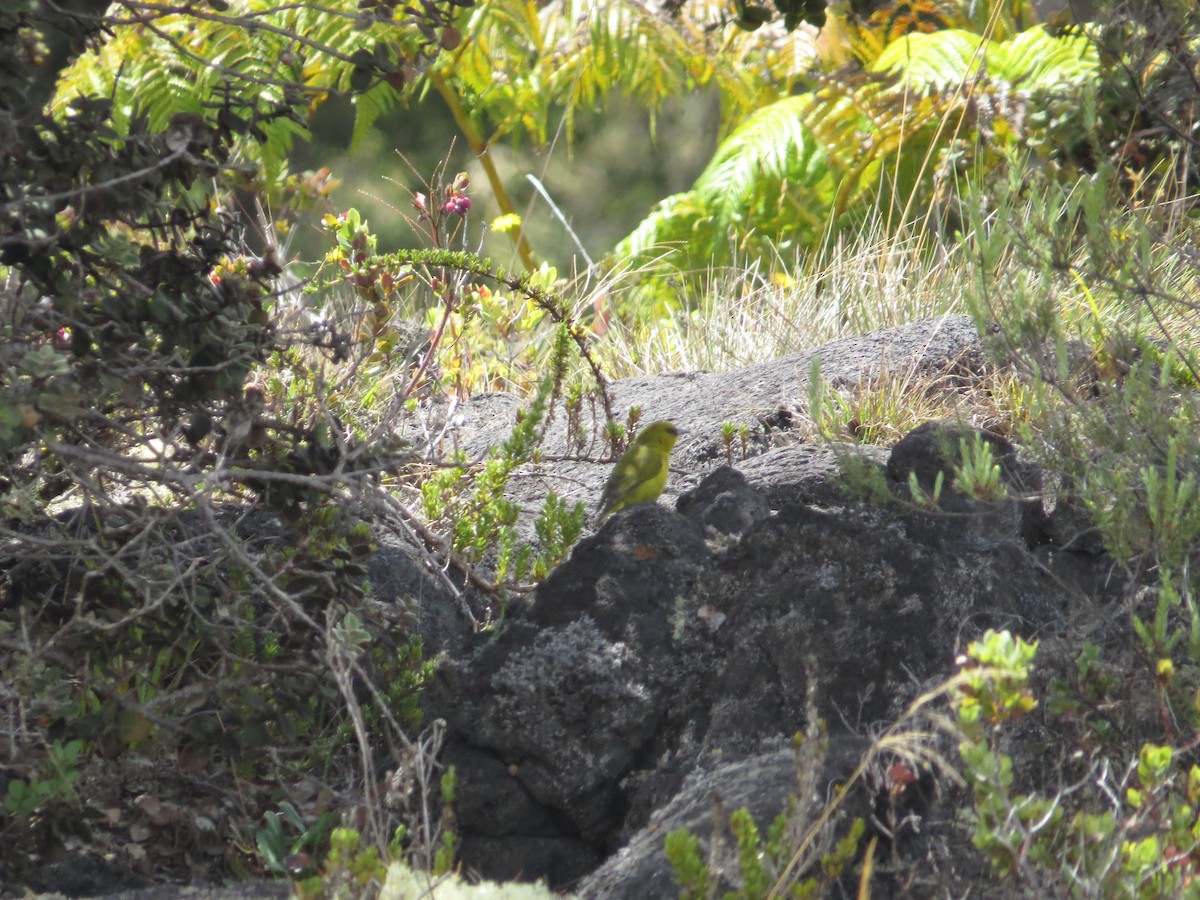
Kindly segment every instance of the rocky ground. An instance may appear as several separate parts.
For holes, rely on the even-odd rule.
[[[1005,628],[1050,647],[1068,629],[1103,627],[1093,613],[1119,596],[1108,559],[1077,539],[1087,522],[1043,502],[1038,471],[1003,439],[992,436],[1011,499],[983,504],[946,492],[937,508],[911,504],[910,471],[928,490],[970,429],[949,421],[922,427],[889,450],[805,443],[799,427],[814,356],[830,384],[852,384],[897,371],[919,381],[952,379],[968,391],[987,368],[976,333],[966,319],[950,318],[854,339],[726,375],[696,374],[640,379],[615,385],[619,409],[638,404],[647,421],[669,417],[682,428],[667,495],[658,505],[633,508],[583,540],[528,601],[516,605],[499,631],[450,641],[426,710],[450,725],[445,760],[459,768],[458,820],[464,864],[491,878],[541,878],[587,897],[650,898],[676,895],[663,847],[663,835],[684,825],[717,847],[715,868],[736,886],[733,841],[714,829],[714,812],[748,806],[763,829],[798,790],[798,759],[789,742],[820,718],[828,729],[829,748],[800,803],[816,817],[836,784],[846,783],[876,736],[918,697],[954,674],[961,650],[989,628]],[[832,835],[857,815],[885,840],[871,896],[945,897],[995,889],[994,875],[974,852],[962,813],[969,799],[946,772],[926,771],[910,789],[896,791],[878,759],[828,829]],[[607,467],[551,460],[517,483],[530,500],[549,484],[593,503]],[[897,502],[864,499],[841,474],[848,455],[884,474]],[[723,421],[749,424],[754,441],[729,466],[719,435]],[[483,449],[504,432],[498,421],[466,432],[467,446]],[[1037,728],[1031,728],[1025,759],[1042,759]]]
[[[967,795],[947,768],[914,766],[912,783],[897,785],[887,756],[872,755],[863,777],[852,778],[877,737],[919,697],[954,674],[959,653],[990,627],[1041,640],[1050,670],[1067,635],[1102,634],[1122,588],[1079,517],[1044,500],[1037,468],[1003,438],[991,436],[1011,497],[984,504],[946,491],[937,507],[911,503],[910,472],[929,490],[970,428],[961,422],[932,423],[889,449],[811,443],[803,426],[813,359],[830,385],[853,385],[891,374],[969,393],[988,376],[984,352],[970,320],[950,317],[847,340],[732,373],[665,375],[614,384],[617,413],[638,404],[644,420],[671,419],[682,429],[667,490],[659,503],[625,510],[585,537],[534,594],[512,601],[498,627],[474,634],[459,605],[419,557],[398,543],[384,544],[371,564],[371,580],[382,601],[417,602],[427,649],[440,656],[436,678],[424,697],[426,715],[448,725],[443,761],[459,770],[455,817],[464,868],[491,879],[542,880],[587,898],[653,898],[677,896],[662,839],[683,825],[701,838],[724,887],[737,887],[736,847],[724,827],[730,811],[745,806],[764,828],[795,796],[796,819],[815,821],[840,784],[854,783],[846,800],[816,836],[825,849],[859,816],[879,839],[871,897],[997,896],[995,876],[971,846]],[[513,480],[514,498],[534,510],[549,488],[593,506],[611,464],[564,457],[563,422],[555,424],[540,461]],[[496,395],[465,405],[455,439],[477,457],[508,435],[516,404]],[[1036,762],[1055,752],[1047,732],[1031,720],[1012,751],[1035,778],[1052,776]],[[861,478],[846,480],[846,459],[881,475],[894,499],[866,498]],[[720,436],[722,423],[748,426],[749,441],[730,450]],[[933,736],[931,749],[954,761],[953,741]],[[858,887],[850,877],[829,890],[851,897]]]

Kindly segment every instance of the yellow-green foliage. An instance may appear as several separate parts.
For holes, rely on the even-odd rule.
[[[712,260],[728,260],[732,251],[769,255],[780,243],[815,245],[840,226],[852,226],[874,213],[880,203],[894,203],[897,222],[910,210],[921,211],[938,179],[966,168],[964,162],[988,163],[986,153],[1016,146],[1046,155],[1085,140],[1090,132],[1088,116],[1101,66],[1093,41],[1080,33],[1054,37],[1039,26],[1000,43],[962,29],[909,35],[888,45],[866,70],[875,77],[841,73],[819,78],[816,91],[776,101],[747,117],[719,148],[690,191],[666,198],[614,251],[614,259],[667,262],[675,269],[703,268]]]
[[[470,883],[456,875],[450,874],[434,880],[428,875],[416,872],[400,861],[389,866],[385,882],[379,896],[381,900],[417,900],[422,897],[434,900],[526,900],[548,900],[557,896],[540,882],[532,884],[512,883],[500,884],[488,881]]]
[[[193,4],[188,15],[138,16],[139,23],[114,26],[106,38],[62,70],[52,109],[61,116],[76,97],[89,94],[114,99],[112,125],[124,132],[135,114],[146,117],[152,130],[163,130],[172,117],[182,113],[210,116],[214,102],[226,96],[232,84],[235,94],[251,88],[258,105],[220,123],[231,130],[258,129],[269,139],[258,147],[269,170],[281,165],[295,138],[305,133],[305,123],[292,111],[294,97],[306,99],[310,112],[333,92],[360,91],[357,103],[356,140],[397,96],[393,83],[402,83],[404,65],[430,46],[414,22],[401,13],[391,20],[378,20],[352,0],[336,0],[321,4],[282,4],[269,0],[236,0],[223,12]],[[372,84],[376,75],[394,76]]]
[[[1042,895],[1155,898],[1200,897],[1200,884],[1195,880],[1193,855],[1200,839],[1200,767],[1190,765],[1169,746],[1141,743],[1134,766],[1129,759],[1093,759],[1092,776],[1057,794],[1021,793],[1012,758],[996,750],[999,734],[1038,703],[1028,688],[1036,647],[1004,632],[989,632],[966,649],[970,661],[958,685],[956,702],[964,776],[972,787],[975,806],[974,844],[992,863],[999,874],[1039,888]],[[1113,772],[1125,772],[1123,779],[1113,779]]]
[[[539,144],[546,142],[555,109],[564,109],[569,137],[576,110],[600,107],[611,92],[624,94],[652,111],[666,99],[706,86],[717,89],[729,122],[737,122],[751,111],[784,96],[814,57],[810,36],[798,31],[785,37],[765,31],[750,33],[730,28],[722,35],[718,59],[714,45],[706,37],[706,26],[727,16],[728,3],[700,0],[681,5],[677,18],[669,19],[651,5],[624,3],[599,4],[580,0],[546,4],[523,0],[495,0],[480,5],[464,25],[465,42],[458,52],[440,58],[435,71],[477,102],[469,103],[478,119],[486,115],[493,138],[524,133]]]

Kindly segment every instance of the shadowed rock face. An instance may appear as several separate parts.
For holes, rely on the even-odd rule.
[[[712,476],[724,486],[705,504],[686,497],[690,518],[654,505],[635,507],[586,540],[540,588],[532,604],[473,653],[445,663],[429,699],[430,712],[447,719],[452,737],[448,759],[458,765],[463,858],[489,877],[548,877],[560,886],[585,873],[689,791],[730,796],[724,778],[741,779],[757,759],[771,771],[788,739],[809,725],[809,696],[834,735],[850,740],[896,718],[918,694],[954,672],[954,659],[965,643],[996,626],[1029,635],[1058,621],[1072,600],[1063,584],[1038,565],[1019,537],[1020,518],[999,507],[974,511],[980,523],[964,528],[965,511],[904,513],[848,502],[839,509],[819,509],[797,501],[770,512],[755,489],[730,469]],[[666,871],[659,845],[635,841],[645,853],[646,885],[659,884]],[[796,787],[793,761],[790,776],[768,780],[776,815]],[[662,896],[611,887],[597,873],[586,883],[595,896]],[[710,521],[718,509],[740,528],[733,538],[710,525],[708,545],[698,521]],[[1014,526],[1006,535],[992,520]]]
[[[747,805],[763,829],[797,791],[797,760],[788,743],[817,717],[825,721],[831,745],[799,804],[819,811],[831,784],[848,780],[873,734],[900,716],[913,700],[954,673],[956,655],[989,628],[1006,628],[1030,638],[1061,628],[1068,611],[1091,599],[1078,585],[1098,584],[1110,561],[1099,555],[1046,553],[1054,533],[1040,509],[1037,472],[1007,443],[987,434],[1014,499],[983,504],[945,490],[940,507],[923,509],[910,502],[908,473],[924,484],[952,465],[964,428],[926,425],[891,451],[855,450],[889,477],[897,503],[869,503],[856,499],[841,485],[834,449],[797,445],[768,448],[733,468],[719,467],[705,439],[720,432],[718,422],[686,425],[674,463],[695,487],[678,498],[677,511],[653,503],[623,511],[582,541],[525,605],[513,610],[498,632],[470,637],[444,660],[426,699],[427,712],[449,723],[445,761],[458,767],[457,823],[464,865],[491,879],[541,878],[591,897],[670,897],[677,893],[662,849],[665,833],[685,824],[709,844],[717,800],[725,813]],[[872,896],[959,896],[991,877],[970,846],[969,831],[952,817],[963,797],[948,800],[929,776],[899,799],[869,778],[860,784],[839,817],[864,816],[891,852],[879,866]],[[957,322],[941,346],[932,327],[919,334],[921,350],[952,366],[975,357]],[[787,392],[804,393],[793,379],[805,367],[794,362],[759,370],[754,391],[781,396],[786,385],[765,383],[767,370],[787,380]],[[736,877],[735,846],[727,835],[716,855],[726,878]],[[695,384],[674,379],[661,384],[675,401]],[[637,398],[652,419],[664,417],[652,398]],[[868,347],[894,354],[890,342],[869,335]],[[878,359],[856,348],[849,354],[854,365]]]

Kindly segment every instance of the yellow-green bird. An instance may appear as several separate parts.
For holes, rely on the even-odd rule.
[[[678,437],[678,428],[668,420],[651,423],[641,430],[617,462],[606,484],[599,504],[598,523],[602,522],[612,513],[630,506],[655,501],[663,491],[668,477],[670,453]]]

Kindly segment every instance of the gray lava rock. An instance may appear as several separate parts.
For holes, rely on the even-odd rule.
[[[677,511],[718,535],[729,537],[740,537],[756,522],[770,515],[770,507],[763,494],[748,484],[744,475],[729,466],[718,469],[706,478],[696,489],[681,497],[677,505]]]
[[[966,319],[945,318],[840,343],[727,375],[692,374],[621,382],[614,386],[619,403],[638,402],[649,419],[670,418],[681,426],[666,500],[621,511],[576,546],[568,559],[493,633],[470,636],[448,651],[425,698],[426,712],[448,722],[445,760],[458,769],[457,821],[464,861],[487,878],[546,878],[556,889],[580,885],[586,897],[661,897],[676,893],[661,849],[665,831],[683,824],[711,842],[714,796],[726,812],[746,804],[764,829],[796,789],[794,762],[782,747],[816,715],[827,723],[832,751],[824,761],[826,782],[846,779],[872,732],[900,716],[914,698],[954,674],[956,656],[988,628],[1008,628],[1025,637],[1052,635],[1111,572],[1104,556],[1064,555],[1042,513],[1039,473],[1003,438],[979,433],[993,448],[1011,498],[983,504],[945,485],[940,504],[925,507],[908,496],[909,472],[924,486],[955,462],[961,440],[978,432],[942,423],[924,425],[891,449],[775,445],[794,426],[813,358],[820,358],[824,378],[858,381],[892,367],[970,380],[985,367],[978,339]],[[879,857],[874,896],[985,895],[990,876],[954,812],[965,800],[954,793],[941,807],[936,784],[921,792],[923,806],[897,812],[885,788],[863,782],[845,812],[875,821],[888,854]],[[540,464],[514,491],[543,491],[548,483],[578,482],[588,487],[579,497],[593,505],[609,466],[570,459]],[[891,477],[891,494],[873,503],[857,498],[839,465],[848,453]],[[720,437],[722,421],[753,422],[752,456],[729,469]],[[479,453],[498,437],[487,423],[469,433]],[[736,888],[732,865],[722,875]]]
[[[460,769],[460,828],[465,856],[488,878],[519,872],[563,887],[651,824],[697,774],[727,762],[754,759],[807,727],[810,695],[838,738],[853,738],[897,717],[919,692],[949,675],[964,644],[992,626],[1030,634],[1060,619],[1067,602],[1063,586],[1039,567],[1026,548],[1015,519],[988,505],[977,510],[990,539],[938,510],[875,507],[847,500],[838,509],[818,509],[801,502],[785,503],[771,516],[751,483],[724,469],[681,501],[680,507],[701,519],[727,497],[738,512],[736,532],[710,550],[695,522],[653,504],[614,515],[598,535],[585,539],[540,588],[532,605],[466,657],[446,662],[429,697],[429,711],[449,721],[448,751]],[[547,868],[547,823],[557,824],[559,840],[571,843],[573,869],[559,857]],[[586,882],[599,896],[621,896],[599,890],[595,875]]]

